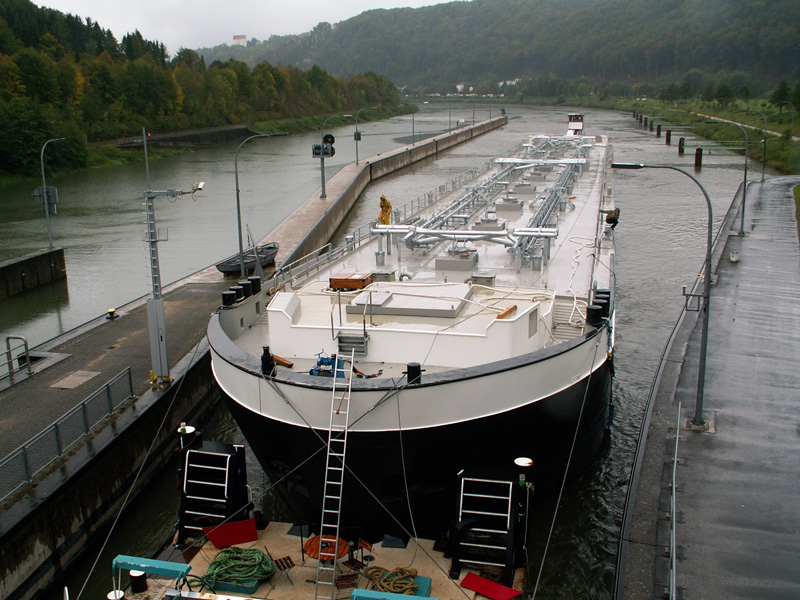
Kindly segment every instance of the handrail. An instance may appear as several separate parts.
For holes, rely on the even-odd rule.
[[[6,349],[7,365],[9,373],[9,379],[13,382],[14,374],[16,370],[13,365],[13,361],[11,353],[11,348],[10,339],[17,339],[22,341],[25,349],[26,369],[29,376],[32,374],[29,346],[26,338],[19,335],[8,335],[6,338]]]
[[[29,439],[16,449],[0,460],[0,503],[26,483],[32,482],[33,478],[80,440],[91,433],[99,423],[114,411],[126,400],[133,397],[131,366],[124,369],[105,384],[40,432]],[[124,379],[124,388],[115,392],[114,388]]]
[[[676,503],[676,478],[678,459],[678,449],[679,445],[681,421],[681,404],[679,401],[678,408],[678,414],[676,427],[671,486],[670,511],[670,544],[669,548],[670,558],[668,599],[672,600],[676,598],[676,520],[677,516]]]

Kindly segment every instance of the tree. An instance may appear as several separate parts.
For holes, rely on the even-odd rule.
[[[783,78],[772,93],[769,98],[770,103],[778,107],[780,112],[783,101],[787,102],[791,100],[791,89],[787,81]]]
[[[19,70],[21,80],[28,96],[36,101],[44,104],[56,102],[58,98],[59,90],[55,67],[49,57],[32,48],[23,48],[14,55],[13,59]]]
[[[735,94],[732,87],[726,83],[722,83],[717,86],[714,98],[718,101],[725,107],[729,102],[735,98]]]

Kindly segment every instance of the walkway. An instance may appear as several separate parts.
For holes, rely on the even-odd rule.
[[[704,410],[704,418],[711,423],[711,431],[701,433],[684,428],[695,412],[700,330],[687,320],[672,349],[653,410],[645,456],[638,488],[625,575],[625,598],[663,598],[668,579],[669,522],[665,518],[668,512],[678,402],[682,404],[676,480],[677,500],[677,597],[684,599],[800,599],[800,467],[800,382],[798,360],[800,353],[800,254],[792,188],[800,183],[799,177],[775,177],[749,188],[745,225],[746,237],[737,236],[739,216],[735,220],[717,269],[717,283],[712,289]],[[739,262],[730,260],[733,251],[738,252]]]

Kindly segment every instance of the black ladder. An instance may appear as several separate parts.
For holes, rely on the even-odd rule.
[[[224,444],[204,442],[200,449],[185,450],[183,474],[179,534],[180,543],[188,537],[199,537],[203,535],[203,528],[218,525],[230,517],[240,520],[246,518],[246,514],[236,515],[249,501],[246,482],[246,473],[243,447]]]
[[[329,431],[320,532],[321,540],[315,587],[315,600],[332,600],[335,596],[336,586],[336,559],[339,553],[339,530],[345,467],[345,461],[349,420],[349,409],[352,378],[353,350],[348,361],[335,360],[334,364]]]
[[[453,535],[453,561],[451,577],[459,572],[461,563],[472,566],[480,570],[500,571],[501,583],[508,586],[513,584],[514,564],[514,487],[518,482],[495,479],[462,477],[459,502],[458,524]]]

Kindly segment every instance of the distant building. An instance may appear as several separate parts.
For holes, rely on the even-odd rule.
[[[233,38],[233,45],[235,45],[246,46],[247,42],[246,37],[246,35],[234,35]]]

